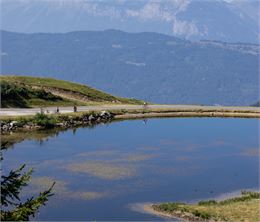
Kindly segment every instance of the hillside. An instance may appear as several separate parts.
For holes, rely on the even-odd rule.
[[[119,98],[84,85],[79,84],[55,79],[51,78],[40,78],[24,76],[0,76],[1,92],[1,108],[12,107],[29,107],[52,106],[69,106],[76,105],[103,104],[111,103],[122,104],[137,104],[141,103],[140,101],[131,99]]]
[[[3,73],[17,74],[17,73],[35,76],[53,77],[65,80],[79,82],[115,95],[131,98],[136,98],[157,103],[220,105],[250,105],[258,101],[259,65],[259,45],[247,44],[235,44],[212,41],[191,42],[174,37],[155,33],[129,33],[113,30],[105,31],[86,31],[61,34],[23,34],[2,31],[2,49],[1,53]]]

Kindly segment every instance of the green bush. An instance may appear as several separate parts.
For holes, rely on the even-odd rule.
[[[245,191],[241,191],[241,195],[243,195],[239,197],[235,197],[230,199],[224,200],[219,202],[219,204],[228,204],[232,203],[237,202],[249,201],[253,199],[258,199],[260,198],[260,194],[259,192]]]
[[[179,206],[183,203],[162,203],[164,204],[160,204],[159,207],[160,210],[164,211],[168,212],[166,211],[171,212],[177,210],[181,210],[182,207]]]
[[[34,101],[46,102],[44,103],[62,102],[63,98],[55,95],[50,92],[47,92],[42,89],[34,89],[29,86],[26,86],[22,84],[12,83],[11,83],[4,81],[0,81],[1,93],[1,107],[29,107],[34,104],[39,105]]]
[[[258,192],[249,191],[243,190],[242,192],[241,190],[241,195],[244,196],[248,196],[252,198],[253,199],[259,199],[260,197],[260,193]]]
[[[32,92],[34,95],[34,96],[39,98],[45,100],[55,101],[62,100],[62,98],[58,96],[56,96],[49,92],[47,92],[41,89],[42,90],[35,90]]]
[[[192,211],[192,214],[197,217],[204,219],[210,219],[211,216],[209,216],[211,215],[205,212],[202,212],[197,210],[193,210],[195,211]]]
[[[199,200],[198,205],[213,205],[217,204],[217,201],[213,200],[210,200],[206,201],[200,201]]]
[[[40,126],[42,126],[46,128],[53,128],[55,126],[57,122],[55,118],[53,117],[51,117],[45,114],[39,113],[37,113],[34,118],[33,121],[36,124]]]
[[[23,87],[19,87],[14,84],[10,84],[4,81],[2,81],[0,82],[1,92],[1,107],[10,107],[8,106],[15,107],[27,107],[26,99],[29,97],[29,93],[27,89]]]
[[[28,91],[25,87],[19,87],[13,84],[10,84],[4,81],[1,81],[1,95],[2,99],[12,98],[15,99],[18,97],[28,97],[29,92]]]

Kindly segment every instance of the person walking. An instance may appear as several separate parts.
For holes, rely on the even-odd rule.
[[[78,106],[74,105],[74,112],[77,112],[77,107]]]

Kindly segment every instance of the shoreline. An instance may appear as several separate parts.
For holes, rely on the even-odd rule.
[[[162,204],[167,204],[165,203],[144,203],[142,204],[138,204],[139,210],[139,212],[150,214],[160,217],[171,219],[174,219],[186,222],[191,221],[219,221],[217,220],[221,218],[204,218],[199,216],[195,216],[193,212],[189,211],[184,211],[181,209],[177,209],[169,212],[162,210],[158,207]],[[259,189],[249,189],[249,191],[244,191],[248,193],[243,195],[243,191],[240,192],[240,194],[236,191],[222,194],[212,199],[198,200],[190,202],[184,203],[182,203],[182,205],[189,206],[196,206],[194,207],[202,206],[198,203],[205,201],[205,202],[215,200],[213,201],[218,201],[219,203],[224,202],[235,200],[235,204],[241,204],[245,201],[250,201],[254,198],[258,198],[259,201]],[[252,194],[251,199],[247,200],[245,199],[243,200],[244,195],[249,195]],[[215,205],[205,204],[204,206],[207,207],[213,206]],[[258,197],[253,197],[253,196],[254,191],[256,195],[258,192]],[[239,201],[238,198],[242,198]],[[231,202],[227,204],[233,204]],[[174,203],[176,202],[171,202]]]
[[[145,204],[142,206],[142,210],[146,213],[150,214],[164,218],[180,220],[180,221],[184,222],[195,221],[190,219],[193,219],[191,218],[186,218],[186,219],[182,217],[179,216],[181,215],[175,215],[171,213],[169,213],[158,211],[153,208],[153,204]]]
[[[252,107],[218,107],[170,105],[149,105],[148,107],[142,108],[144,106],[128,105],[123,105],[120,110],[118,106],[79,107],[79,112],[72,112],[71,110],[65,109],[60,113],[54,113],[49,110],[43,114],[46,121],[53,121],[52,127],[59,128],[69,128],[72,126],[82,126],[117,121],[152,118],[226,118],[260,118],[260,108]],[[1,115],[0,119],[1,123],[1,131],[26,130],[34,130],[47,128],[47,125],[37,125],[36,117],[39,115],[39,109],[24,109],[25,110],[30,112],[33,110],[33,114],[29,115],[23,115],[25,111],[21,111],[22,109],[11,109],[10,113],[16,112],[21,115]],[[1,109],[0,114],[4,112],[7,114],[10,109]],[[56,107],[51,107],[53,112]]]
[[[106,111],[113,112],[117,119],[137,118],[152,117],[235,117],[256,118],[260,118],[260,107],[224,106],[211,106],[189,105],[147,105],[147,107],[140,105],[109,105],[87,106],[78,106],[78,113],[97,112]],[[38,113],[39,113],[41,108],[0,108],[0,113],[1,119],[9,118],[26,117],[33,116]],[[73,114],[73,107],[60,107],[60,115],[69,115]],[[56,111],[56,107],[44,107],[43,110],[49,115],[57,115]]]
[[[187,112],[189,111],[175,112],[171,112],[173,111],[167,112],[155,112],[151,111],[153,112],[144,113],[140,112],[141,113],[129,113],[118,115],[117,113],[114,117],[115,120],[139,119],[148,118],[156,118],[185,117],[202,117],[231,118],[260,118],[260,113],[250,112],[251,113],[243,112],[215,112],[207,111],[201,112],[197,111],[193,111]]]

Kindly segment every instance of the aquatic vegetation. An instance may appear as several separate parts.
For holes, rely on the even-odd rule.
[[[118,151],[112,150],[97,150],[99,151],[95,151],[83,152],[76,155],[80,157],[85,157],[85,158],[89,157],[94,158],[102,157],[107,156],[105,157],[110,156],[112,156],[118,153],[116,152]]]
[[[76,192],[76,195],[82,198],[83,199],[92,200],[101,198],[105,196],[107,194],[103,192]]]
[[[75,134],[72,129],[58,128],[43,130],[19,132],[9,132],[2,136],[4,141],[14,144],[9,153],[3,152],[8,162],[4,165],[5,169],[13,168],[21,161],[36,169],[37,173],[23,198],[37,194],[49,186],[53,180],[57,182],[54,188],[55,195],[36,219],[45,220],[51,215],[61,220],[66,217],[59,214],[66,209],[65,213],[70,215],[73,220],[84,220],[84,218],[102,220],[102,217],[112,220],[125,218],[125,214],[129,215],[129,220],[133,219],[136,215],[126,208],[129,203],[169,200],[172,196],[176,200],[183,200],[206,196],[216,195],[219,203],[223,198],[218,193],[224,193],[226,199],[237,195],[237,189],[242,189],[246,187],[257,187],[258,181],[257,159],[240,155],[251,148],[256,148],[258,143],[257,134],[253,129],[257,129],[257,120],[219,119],[154,119],[147,125],[143,125],[142,121],[133,121],[119,122],[108,125],[102,125],[92,130],[85,128],[79,128]],[[215,206],[213,202],[197,205],[192,214],[184,210],[190,210],[188,204],[182,206],[180,214],[193,215],[202,219],[216,214],[212,210],[220,212],[230,207],[230,215],[235,205],[239,204],[243,213],[249,205],[254,209],[254,204],[250,201],[244,201],[242,206],[240,202]],[[222,145],[212,146],[217,139],[233,143],[221,150]],[[176,145],[163,145],[159,141],[170,139],[176,140]],[[193,144],[200,148],[188,152],[188,148]],[[138,220],[145,220],[147,215],[140,214]],[[101,215],[99,210],[108,205]],[[157,219],[154,215],[147,216],[153,219]],[[236,130],[230,134],[231,128]],[[203,135],[208,135],[207,141]],[[227,182],[227,187],[221,186]],[[224,130],[218,131],[220,126]],[[243,165],[243,172],[239,167]],[[225,192],[236,191],[231,194]],[[77,116],[83,115],[76,112]],[[236,128],[237,124],[242,127]],[[73,170],[68,168],[74,166]],[[163,128],[163,135],[160,134]]]
[[[145,146],[138,148],[143,151],[157,151],[161,149],[161,147],[151,146]]]
[[[40,190],[48,188],[53,182],[54,180],[55,182],[55,188],[54,186],[53,190],[55,194],[62,192],[66,190],[66,185],[68,184],[64,182],[64,181],[56,179],[49,177],[45,176],[43,177],[36,177],[32,178],[30,186],[28,189],[28,192],[34,193],[38,193]]]
[[[178,156],[177,155],[176,160],[181,161],[187,161],[191,159],[191,157],[189,156]]]
[[[66,167],[69,171],[79,173],[84,173],[92,175],[103,179],[114,180],[132,177],[136,175],[136,170],[132,167],[128,166],[124,166],[117,164],[108,163],[102,162],[84,162],[82,163],[74,163],[70,164]]]
[[[250,148],[252,149],[248,149],[241,153],[242,156],[257,157],[259,157],[260,155],[260,148]]]
[[[30,193],[38,193],[40,190],[48,188],[55,180],[55,186],[53,189],[53,193],[54,191],[56,197],[60,198],[73,199],[77,199],[92,200],[101,198],[108,195],[108,193],[107,192],[87,191],[74,191],[69,188],[69,183],[62,180],[60,180],[49,177],[43,176],[45,177],[37,177],[33,178],[31,182],[31,186],[26,190],[25,194]]]
[[[128,155],[127,160],[131,162],[135,162],[147,160],[155,157],[157,155],[149,154],[131,154],[133,155]]]

